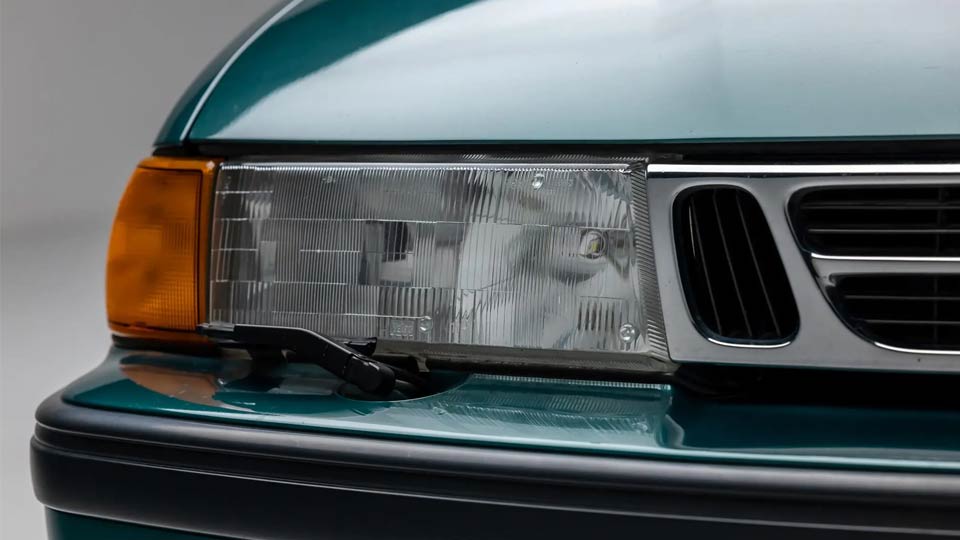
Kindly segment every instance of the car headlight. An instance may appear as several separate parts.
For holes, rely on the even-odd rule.
[[[638,215],[633,178],[629,163],[290,163],[248,162],[222,165],[214,196],[209,284],[209,318],[211,322],[304,328],[339,338],[378,338],[378,350],[428,357],[462,357],[589,366],[650,367],[643,354],[665,356],[660,317],[650,313],[652,304],[644,295],[645,268],[653,269],[652,260],[641,261],[635,245]]]

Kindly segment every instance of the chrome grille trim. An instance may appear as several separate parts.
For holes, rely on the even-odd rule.
[[[727,347],[747,349],[777,349],[789,346],[793,342],[789,340],[780,343],[768,344],[744,343],[729,342],[707,336],[706,339],[710,342],[719,345]]]
[[[945,274],[960,273],[960,260],[953,258],[902,258],[898,259],[886,258],[827,258],[821,255],[810,254],[810,260],[816,276],[822,284],[830,284],[834,277],[842,275],[865,274],[902,273],[909,274]]]
[[[888,345],[878,342],[873,342],[877,347],[888,350],[903,353],[915,355],[915,354],[926,355],[952,355],[950,356],[960,355],[960,352],[954,351],[917,349],[898,347]]]
[[[647,161],[643,160],[636,163],[631,167],[630,174],[632,178],[632,210],[634,222],[634,242],[640,281],[639,285],[640,289],[639,293],[646,315],[646,331],[647,341],[652,353],[662,359],[669,359],[667,337],[664,324],[654,248],[650,225],[649,206],[646,185],[647,181],[646,174]]]
[[[935,351],[906,349],[882,344],[863,338],[845,324],[824,292],[834,276],[890,272],[931,274],[960,273],[960,261],[955,258],[891,257],[840,257],[820,255],[804,251],[798,244],[788,214],[788,204],[794,194],[806,188],[836,186],[905,185],[909,187],[960,183],[960,163],[924,164],[815,164],[811,165],[651,163],[648,168],[647,188],[651,204],[651,219],[663,308],[671,359],[678,362],[690,362],[943,372],[960,372],[960,351]],[[727,185],[745,189],[757,198],[770,225],[800,312],[800,331],[790,344],[776,349],[733,348],[699,336],[684,302],[676,259],[677,251],[667,232],[672,225],[672,204],[678,194],[689,188],[704,185]]]
[[[797,176],[818,175],[828,177],[840,175],[919,175],[942,174],[960,174],[960,163],[918,164],[747,164],[707,164],[662,163],[651,165],[651,172],[666,175],[689,175],[780,176]],[[842,183],[831,182],[823,185],[846,185]],[[937,180],[925,183],[936,184]]]
[[[837,276],[863,274],[905,273],[912,274],[941,274],[960,273],[960,258],[954,257],[879,257],[857,256],[834,256],[809,253],[811,265],[822,291],[827,294],[831,284]],[[960,356],[960,351],[950,350],[934,350],[894,346],[873,340],[874,345],[883,349],[906,354],[915,355]]]

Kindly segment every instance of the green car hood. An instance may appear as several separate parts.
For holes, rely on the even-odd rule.
[[[960,3],[907,0],[814,0],[771,2],[763,0],[597,0],[586,2],[575,0],[292,0],[265,16],[225,50],[188,90],[159,135],[158,145],[183,141],[384,142],[632,142],[900,138],[960,138]]]

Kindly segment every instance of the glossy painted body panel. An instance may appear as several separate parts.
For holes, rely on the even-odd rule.
[[[946,1],[887,0],[865,3],[854,0],[733,1],[569,0],[433,0],[411,3],[394,0],[303,0],[263,31],[227,66],[215,87],[199,106],[189,140],[360,142],[629,142],[960,137],[960,33],[955,31],[960,5]],[[177,127],[195,111],[204,83],[193,87],[172,117]],[[159,142],[171,143],[174,130],[168,125]]]
[[[46,516],[48,536],[49,540],[196,540],[215,540],[224,538],[142,526],[134,524],[117,522],[55,511],[47,509]]]
[[[254,21],[221,51],[197,76],[178,101],[162,126],[155,141],[155,145],[175,145],[180,143],[186,135],[188,126],[192,124],[192,116],[197,110],[201,100],[220,71],[238,49],[277,12],[286,1],[282,1],[280,5],[270,10]]]
[[[960,411],[950,410],[841,407],[767,403],[727,403],[702,399],[666,386],[482,376],[452,376],[449,390],[430,397],[398,402],[357,401],[338,396],[339,381],[321,371],[306,366],[290,367],[266,377],[250,378],[247,362],[114,350],[102,365],[67,388],[63,398],[71,404],[153,415],[164,415],[218,422],[250,424],[268,428],[303,430],[439,442],[679,460],[940,471],[960,471]]]

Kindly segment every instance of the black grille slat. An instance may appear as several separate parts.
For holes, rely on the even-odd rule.
[[[831,202],[813,203],[808,203],[804,204],[804,210],[858,210],[862,209],[871,210],[923,210],[956,209],[960,210],[960,204],[936,203],[899,203],[895,204],[864,201],[863,203],[835,203]]]
[[[838,279],[830,292],[840,313],[858,332],[875,341],[888,345],[911,349],[954,350],[960,347],[960,301],[960,274],[891,274],[842,276]]]
[[[710,275],[709,268],[702,238],[701,230],[694,202],[690,200],[689,217],[693,239],[696,243],[696,251],[693,258],[700,258],[703,262],[702,280],[706,287],[706,299],[710,306],[713,317],[713,324],[717,329],[718,333],[723,334],[722,322],[718,310],[716,297],[713,292],[713,287]]]
[[[960,228],[919,228],[915,229],[911,228],[881,228],[813,228],[807,229],[808,234],[932,234],[960,234]]]
[[[750,251],[751,257],[756,274],[758,278],[758,282],[774,328],[777,335],[782,335],[782,331],[778,316],[771,299],[766,282],[754,244],[741,199],[742,197],[738,195],[736,199],[736,204],[745,239]]]
[[[868,324],[887,325],[928,325],[951,326],[960,326],[960,321],[925,320],[907,320],[885,319],[862,319],[862,321]]]
[[[960,297],[945,297],[923,296],[908,296],[886,295],[860,295],[854,294],[845,296],[849,300],[874,300],[897,301],[934,301],[943,302],[960,301]]]
[[[724,340],[751,343],[782,343],[797,332],[799,318],[790,286],[767,222],[756,200],[744,190],[725,186],[694,189],[681,195],[677,200],[676,227],[679,261],[684,277],[684,289],[691,312],[705,334]]]
[[[926,186],[867,186],[815,188],[803,191],[795,197],[791,206],[793,223],[802,246],[809,251],[825,255],[848,256],[927,256],[931,257],[960,256],[960,187],[953,185],[930,185]]]
[[[750,320],[745,303],[743,294],[741,292],[737,272],[733,267],[734,259],[731,255],[730,249],[730,245],[724,232],[723,219],[723,215],[718,205],[717,196],[719,189],[712,192],[712,205],[717,225],[717,230],[719,234],[725,257],[725,261],[728,267],[730,278],[742,316],[742,321],[746,331],[746,335],[751,337],[755,336]]]

